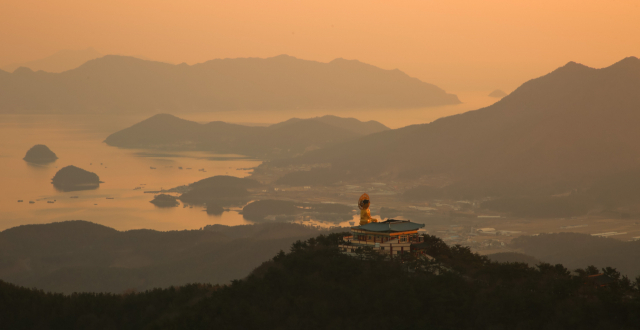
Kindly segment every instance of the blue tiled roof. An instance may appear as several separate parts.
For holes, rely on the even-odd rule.
[[[393,232],[414,231],[424,227],[426,225],[403,220],[391,220],[393,219],[382,222],[375,223],[371,223],[364,225],[360,226],[352,227],[353,229],[357,229],[374,232]]]

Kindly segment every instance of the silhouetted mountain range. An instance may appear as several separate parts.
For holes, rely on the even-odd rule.
[[[91,60],[104,56],[92,47],[82,50],[62,50],[50,56],[40,59],[22,63],[17,63],[3,66],[1,69],[5,71],[12,72],[21,67],[29,68],[33,71],[38,71],[40,70],[53,73],[59,73],[76,68],[90,60]]]
[[[448,178],[451,190],[464,191],[467,195],[480,196],[520,193],[558,193],[586,187],[610,175],[640,168],[640,129],[640,59],[629,57],[607,68],[595,69],[571,62],[542,77],[528,81],[513,92],[491,106],[474,111],[439,119],[429,124],[415,125],[379,133],[320,150],[313,151],[294,159],[277,161],[263,166],[285,166],[294,164],[332,163],[331,171],[325,170],[324,182],[330,183],[339,180],[352,180],[360,177],[413,180],[432,177]],[[309,177],[314,178],[314,173],[309,171]]]
[[[207,111],[245,109],[302,109],[347,108],[398,108],[432,106],[461,103],[457,97],[435,86],[411,77],[398,70],[385,70],[354,60],[336,59],[328,63],[303,60],[285,55],[264,59],[254,58],[220,59],[193,65],[182,64],[178,65],[143,60],[131,57],[109,55],[89,61],[77,68],[60,73],[34,72],[27,68],[19,68],[11,74],[0,74],[0,111],[7,113],[145,113],[163,111]]]
[[[541,263],[532,268],[522,263],[498,263],[458,245],[450,246],[435,236],[425,235],[421,247],[430,258],[406,252],[389,259],[369,249],[357,248],[355,257],[347,255],[337,248],[344,233],[334,233],[296,242],[260,265],[247,276],[228,285],[198,283],[136,292],[132,287],[121,294],[81,293],[66,295],[13,285],[0,279],[0,318],[7,329],[264,329],[338,329],[365,330],[374,328],[389,329],[639,329],[640,292],[637,282],[623,276],[614,268],[600,270],[590,266],[573,273],[561,264]],[[195,263],[199,269],[209,270],[219,264],[201,256],[211,255],[212,246],[193,239],[190,245],[200,247],[199,253],[181,262],[167,264],[172,274],[188,273]],[[95,286],[109,278],[116,267],[96,270],[88,276],[75,269],[65,272],[72,280],[66,292],[82,280]],[[191,232],[172,232],[165,235],[141,235],[147,240],[164,242],[163,250],[172,251],[179,247],[175,238]],[[234,262],[243,262],[240,252],[250,246],[250,240],[239,246],[224,244],[227,248],[220,256]],[[58,263],[77,256],[77,249],[63,257],[51,255],[26,261],[22,264]],[[98,244],[87,245],[85,257],[89,261]],[[239,231],[254,233],[259,226],[242,226]],[[150,278],[167,274],[154,269],[148,272]],[[34,251],[19,245],[10,252]],[[208,281],[216,281],[214,276],[201,276]],[[117,252],[131,253],[131,249]],[[203,260],[198,265],[194,259]]]
[[[122,231],[85,221],[68,221],[48,224],[19,226],[0,232],[0,279],[25,286],[66,293],[86,291],[120,293],[127,289],[143,290],[197,282],[222,283],[245,277],[255,268],[281,250],[287,250],[291,243],[299,239],[306,239],[328,231],[300,225],[283,223],[237,226],[214,225],[201,230],[193,230],[162,232],[147,229]]]
[[[220,153],[231,153],[264,158],[287,157],[352,139],[368,134],[389,129],[377,121],[362,122],[352,118],[344,118],[329,116],[307,119],[294,118],[268,127],[246,126],[217,121],[203,124],[181,119],[167,114],[159,114],[147,119],[128,128],[112,134],[105,141],[108,145],[120,147],[139,148],[152,148],[182,150],[205,150]]]

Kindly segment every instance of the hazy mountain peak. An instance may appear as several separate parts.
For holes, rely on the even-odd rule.
[[[186,120],[175,116],[171,114],[164,113],[160,113],[153,116],[144,120],[136,125],[138,125],[144,123],[154,123],[158,124],[159,123],[168,124],[189,123],[193,123],[190,121]],[[194,125],[196,123],[194,122],[193,122]]]
[[[120,55],[115,55],[109,54],[111,55],[106,55],[101,57],[90,60],[80,66],[79,68],[91,66],[105,65],[132,64],[148,62],[153,62],[155,61],[150,61],[130,56]]]
[[[601,70],[618,69],[636,69],[640,68],[640,59],[634,56],[629,56],[607,67],[601,68]],[[553,72],[559,71],[563,72],[567,70],[593,70],[595,69],[583,64],[571,61]]]
[[[182,120],[182,119],[171,114],[165,113],[161,113],[154,115],[144,121],[157,121],[178,120]]]
[[[297,60],[299,59],[295,57],[287,54],[282,54],[275,56],[266,59],[274,59],[279,60],[277,59],[288,60]]]
[[[508,95],[507,93],[499,89],[497,89],[493,91],[488,95],[489,97],[502,98]]]
[[[587,66],[580,63],[578,63],[574,61],[570,61],[562,67],[561,67],[554,71],[554,72],[559,71],[564,72],[568,70],[574,70],[572,71],[581,70],[593,70],[593,68]]]
[[[632,70],[636,70],[640,69],[640,59],[634,56],[630,56],[621,60],[606,68],[607,69],[613,69]]]
[[[637,88],[640,83],[640,76],[635,72],[640,71],[640,60],[634,57],[628,57],[605,68],[597,69],[572,61],[546,75],[527,81],[506,97],[496,103],[497,107],[504,106],[512,107],[517,103],[520,109],[526,108],[531,109],[536,108],[540,111],[546,111],[552,108],[577,109],[575,104],[583,104],[582,109],[604,107],[613,102],[618,102],[625,98],[629,98],[627,90]],[[584,102],[585,99],[592,99],[592,102]]]
[[[35,72],[31,69],[27,67],[19,67],[13,71],[13,74],[20,75],[33,73]]]
[[[362,62],[356,59],[351,59],[337,58],[329,62],[329,64],[336,65],[345,65],[343,66],[352,65],[357,65],[370,67],[374,68],[378,68],[374,66],[373,65]],[[384,70],[387,71],[393,71],[391,70]]]
[[[363,63],[359,61],[354,59],[350,60],[351,59],[347,59],[340,57],[338,58],[336,58],[329,62],[330,63],[350,62],[352,62],[350,63],[356,62]]]

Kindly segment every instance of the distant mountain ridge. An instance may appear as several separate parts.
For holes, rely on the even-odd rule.
[[[164,111],[212,111],[242,109],[295,109],[354,108],[397,108],[435,106],[460,103],[456,95],[449,94],[434,85],[423,82],[398,70],[385,70],[354,60],[336,59],[328,63],[303,60],[285,55],[264,59],[254,58],[220,59],[193,65],[181,64],[177,65],[143,60],[131,57],[108,55],[87,62],[77,68],[60,73],[34,72],[27,68],[20,68],[10,74],[0,74],[0,113],[144,113]]]
[[[305,152],[389,129],[381,123],[374,121],[362,122],[353,118],[344,118],[333,116],[328,116],[305,119],[294,118],[284,122],[265,127],[239,125],[218,121],[202,124],[186,120],[167,114],[158,114],[128,128],[112,134],[106,138],[105,143],[112,146],[132,148],[145,148],[183,150],[204,150],[219,153],[230,153],[263,158],[278,158],[294,156]]]
[[[550,234],[541,234],[537,236],[521,236],[514,239],[511,243],[511,247],[521,250],[528,255],[553,264],[562,263],[571,270],[586,265],[594,265],[599,268],[608,266],[616,268],[624,275],[628,276],[632,279],[640,275],[640,241],[623,241],[613,238],[597,237],[586,234],[563,232]]]
[[[61,50],[50,56],[40,59],[22,63],[17,63],[3,66],[0,69],[8,72],[12,72],[21,67],[28,68],[33,71],[42,71],[54,73],[59,73],[76,68],[86,62],[104,56],[92,47],[91,47],[83,50]]]
[[[285,166],[294,164],[332,163],[331,175],[334,180],[352,179],[360,175],[391,179],[397,178],[414,180],[419,177],[446,176],[454,186],[480,196],[539,190],[549,193],[584,187],[606,176],[626,170],[640,168],[640,129],[640,59],[629,57],[607,68],[595,69],[572,62],[542,77],[528,81],[513,92],[489,107],[440,119],[428,124],[410,126],[367,136],[365,143],[360,139],[308,153],[298,158],[276,162],[263,166]],[[373,160],[374,155],[385,155]],[[332,182],[330,177],[324,182]]]

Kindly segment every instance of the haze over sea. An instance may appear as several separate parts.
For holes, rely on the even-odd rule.
[[[157,191],[191,183],[214,175],[249,176],[252,168],[260,164],[261,160],[247,159],[240,155],[215,155],[204,152],[163,152],[110,147],[102,142],[109,134],[130,126],[153,114],[137,116],[86,115],[0,115],[0,180],[6,187],[0,191],[0,230],[22,225],[79,219],[95,222],[120,230],[138,229],[142,228],[164,230],[198,229],[209,224],[237,225],[249,223],[233,209],[218,216],[207,215],[203,208],[158,208],[149,202],[154,195],[143,191]],[[430,108],[311,111],[236,111],[204,113],[174,114],[181,118],[202,122],[217,120],[252,125],[266,125],[286,120],[293,117],[305,118],[330,114],[362,120],[376,120],[393,129],[416,123],[427,123],[442,117],[477,109],[491,104],[499,99],[487,97],[485,92],[459,95],[463,104]],[[50,180],[58,170],[66,165],[74,165],[98,174],[102,183],[98,189],[69,192],[56,191]],[[27,150],[36,144],[44,144],[57,154],[59,160],[47,165],[33,165],[22,160]],[[336,201],[347,204],[353,201]]]

